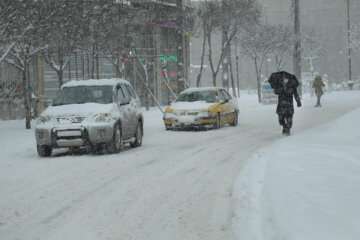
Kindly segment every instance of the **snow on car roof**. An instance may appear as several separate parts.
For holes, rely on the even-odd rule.
[[[197,92],[202,91],[216,91],[221,89],[225,89],[224,88],[218,87],[192,87],[194,88],[189,88],[184,90],[183,93]]]
[[[129,82],[123,79],[119,79],[115,78],[113,79],[99,79],[81,80],[73,80],[66,83],[62,85],[62,88],[66,87],[83,86],[114,86],[119,83],[129,84]]]

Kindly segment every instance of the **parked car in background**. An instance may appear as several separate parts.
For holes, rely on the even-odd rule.
[[[238,123],[239,108],[236,99],[233,99],[229,93],[224,88],[208,87],[204,87],[202,88],[190,88],[181,92],[175,101],[165,108],[165,112],[163,118],[166,130],[175,129],[185,129],[183,128],[202,129],[219,128],[224,125],[228,124],[235,127]]]
[[[278,100],[278,96],[274,93],[274,91],[271,86],[269,82],[267,81],[263,82],[263,83],[261,87],[262,95],[262,103],[265,104],[277,104]]]
[[[105,148],[108,152],[115,153],[119,152],[125,143],[129,143],[133,147],[137,147],[142,145],[143,130],[143,117],[140,106],[140,101],[134,90],[128,81],[117,79],[105,79],[101,80],[91,80],[71,81],[66,83],[62,86],[56,99],[54,99],[53,104],[44,111],[37,120],[35,131],[38,155],[43,156],[51,156],[53,148],[77,148],[86,147],[94,151]]]

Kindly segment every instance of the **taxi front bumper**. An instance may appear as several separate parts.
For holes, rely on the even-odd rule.
[[[207,117],[189,117],[185,116],[183,117],[179,117],[165,118],[164,116],[163,120],[166,128],[169,129],[188,129],[192,128],[201,129],[213,128],[217,121],[216,117],[211,116]]]

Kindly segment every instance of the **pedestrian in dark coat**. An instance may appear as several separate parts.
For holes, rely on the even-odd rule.
[[[315,91],[315,93],[317,97],[317,102],[315,106],[316,107],[321,107],[321,98],[324,92],[323,91],[323,87],[325,87],[325,85],[320,75],[317,75],[315,78],[315,79],[313,83],[313,87]]]
[[[291,74],[284,72],[280,72],[272,74],[269,80],[270,83],[273,83],[272,86],[276,95],[278,95],[278,103],[276,111],[278,115],[279,119],[279,123],[283,128],[283,134],[288,135],[290,134],[290,130],[292,126],[293,120],[294,111],[293,100],[295,98],[298,107],[301,107],[301,101],[298,93],[297,88],[299,84],[295,76]]]

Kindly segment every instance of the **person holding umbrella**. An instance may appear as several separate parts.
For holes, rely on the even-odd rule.
[[[293,123],[294,108],[293,103],[293,99],[295,98],[298,107],[302,106],[300,98],[297,90],[299,83],[296,76],[284,71],[280,71],[282,72],[277,72],[272,74],[269,79],[269,82],[274,91],[274,93],[278,95],[278,102],[276,112],[279,118],[279,123],[283,128],[282,133],[285,135],[290,135],[290,131]]]

